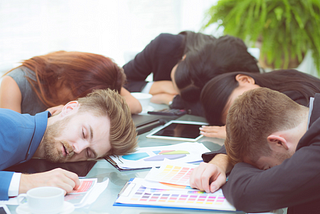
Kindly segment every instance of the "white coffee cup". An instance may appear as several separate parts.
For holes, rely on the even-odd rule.
[[[142,107],[143,111],[147,111],[146,110],[149,104],[152,97],[152,95],[147,93],[133,92],[130,94],[135,97],[137,99],[138,99]]]
[[[56,187],[39,187],[31,189],[25,194],[20,194],[18,197],[19,204],[25,197],[27,200],[27,204],[31,213],[38,214],[55,214],[61,212],[63,208],[64,198],[65,192],[63,189]]]

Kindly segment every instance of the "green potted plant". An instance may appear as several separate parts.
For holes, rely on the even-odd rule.
[[[207,20],[202,28],[205,28],[214,23],[219,23],[219,27],[224,27],[224,34],[232,35],[241,38],[250,46],[256,46],[261,41],[260,54],[260,60],[265,59],[270,68],[295,68],[289,63],[293,59],[297,59],[300,63],[308,50],[312,51],[313,60],[319,72],[320,70],[320,0],[219,0],[216,5],[213,5],[206,14]]]

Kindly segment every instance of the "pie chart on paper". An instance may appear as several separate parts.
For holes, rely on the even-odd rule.
[[[139,153],[136,153],[122,156],[123,159],[137,161],[142,159],[145,161],[162,161],[165,159],[173,160],[185,157],[187,154],[191,154],[187,151],[181,150],[160,150],[158,151],[153,151],[153,153],[157,155],[153,156],[150,157],[146,152]]]
[[[164,161],[162,160],[167,159],[172,160],[182,158],[186,156],[189,152],[181,150],[163,150],[161,151],[154,151],[155,155],[156,153],[157,155],[152,157],[146,158],[145,157],[144,161]]]
[[[135,160],[133,161],[139,160],[146,157],[150,157],[149,156],[147,153],[143,152],[141,153],[137,153],[125,155],[122,156],[123,159],[130,160]]]

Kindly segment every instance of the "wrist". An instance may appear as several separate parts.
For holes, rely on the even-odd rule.
[[[30,179],[28,179],[30,175],[25,174],[21,174],[19,189],[19,194],[24,193],[26,193],[28,190],[33,188],[32,184],[29,182],[27,181]]]
[[[232,167],[232,166],[229,160],[227,155],[225,154],[218,154],[208,163],[216,165],[219,168],[224,172],[227,173],[231,171]]]

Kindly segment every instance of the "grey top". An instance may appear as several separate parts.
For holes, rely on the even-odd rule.
[[[12,77],[18,85],[22,96],[21,109],[21,113],[27,113],[33,115],[40,112],[45,111],[48,107],[45,106],[40,100],[30,84],[26,78],[27,75],[33,79],[35,79],[34,77],[30,76],[31,75],[27,72],[28,68],[24,67],[20,67],[15,69],[6,75]]]

